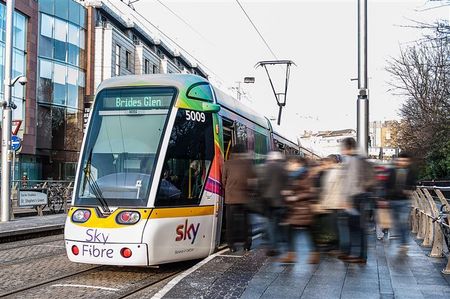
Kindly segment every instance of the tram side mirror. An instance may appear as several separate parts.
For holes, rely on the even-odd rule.
[[[191,100],[191,104],[197,103],[198,104],[193,106],[201,105],[201,110],[205,112],[210,112],[215,113],[220,110],[220,105],[214,103],[214,97],[211,85],[207,82],[200,82],[192,84],[187,90],[186,93],[186,97]],[[191,109],[194,107],[188,107]]]
[[[207,82],[199,82],[191,85],[187,90],[186,94],[187,98],[195,100],[205,101],[209,102],[213,102],[214,97],[213,96],[212,89],[209,83]]]

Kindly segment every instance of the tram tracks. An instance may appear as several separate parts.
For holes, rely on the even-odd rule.
[[[145,284],[137,288],[133,289],[131,289],[123,293],[122,293],[117,297],[114,298],[117,299],[131,298],[135,295],[139,298],[140,298],[139,293],[146,291],[149,288],[165,281],[168,280],[173,277],[184,271],[186,269],[182,269],[178,270],[171,273],[167,273],[167,274],[155,280]],[[154,289],[154,293],[158,292]]]
[[[14,265],[31,261],[35,261],[41,259],[50,258],[59,255],[65,254],[65,249],[63,239],[57,239],[53,238],[51,239],[43,240],[40,242],[34,242],[31,244],[16,244],[12,246],[4,247],[0,248],[0,264],[2,267],[10,265]]]
[[[107,266],[94,266],[87,269],[85,269],[66,274],[51,278],[20,288],[18,288],[4,292],[0,293],[0,298],[3,298],[18,294],[32,289],[35,288],[61,280],[62,280],[81,274],[101,268]]]
[[[0,298],[33,298],[48,297],[49,291],[53,296],[69,298],[73,297],[100,298],[111,298],[115,299],[128,298],[141,298],[139,292],[150,293],[157,293],[159,285],[153,289],[148,290],[153,286],[163,283],[190,267],[193,263],[185,262],[171,264],[162,268],[140,268],[120,267],[103,265],[95,266],[53,277],[28,285],[10,290],[0,292]],[[82,289],[89,290],[89,293],[80,293]],[[108,278],[103,283],[99,277]]]

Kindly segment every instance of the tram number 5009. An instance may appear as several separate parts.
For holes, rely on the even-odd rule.
[[[205,113],[201,112],[191,111],[186,111],[186,120],[189,121],[205,122],[206,118],[205,117]]]

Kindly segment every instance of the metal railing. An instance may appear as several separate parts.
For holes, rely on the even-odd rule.
[[[44,214],[44,210],[48,210],[52,213],[60,213],[62,212],[67,213],[71,201],[74,184],[74,181],[60,180],[14,180],[12,183],[12,190],[11,195],[13,202],[13,206],[19,209],[21,208],[18,203],[19,197],[19,191],[23,190],[44,189],[47,194],[48,201],[47,205],[38,205],[33,207],[37,210],[38,215],[42,216]]]
[[[445,197],[443,192],[450,190],[450,186],[417,186],[416,190],[412,192],[411,229],[418,240],[423,240],[420,246],[427,247],[431,247],[430,257],[440,258],[444,256],[444,247],[450,248],[450,204],[449,199]],[[450,274],[450,257],[449,255],[447,265],[442,271],[443,274]]]

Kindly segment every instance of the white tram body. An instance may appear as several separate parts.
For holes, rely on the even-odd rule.
[[[262,158],[275,144],[272,129],[268,120],[215,89],[203,77],[181,74],[122,76],[106,80],[99,86],[90,116],[80,155],[72,201],[65,226],[65,243],[68,257],[72,262],[111,265],[147,266],[205,257],[215,251],[220,241],[223,202],[221,182],[221,169],[231,144],[244,141],[257,160]],[[282,139],[277,136],[278,148]],[[290,149],[296,145],[290,142]]]

